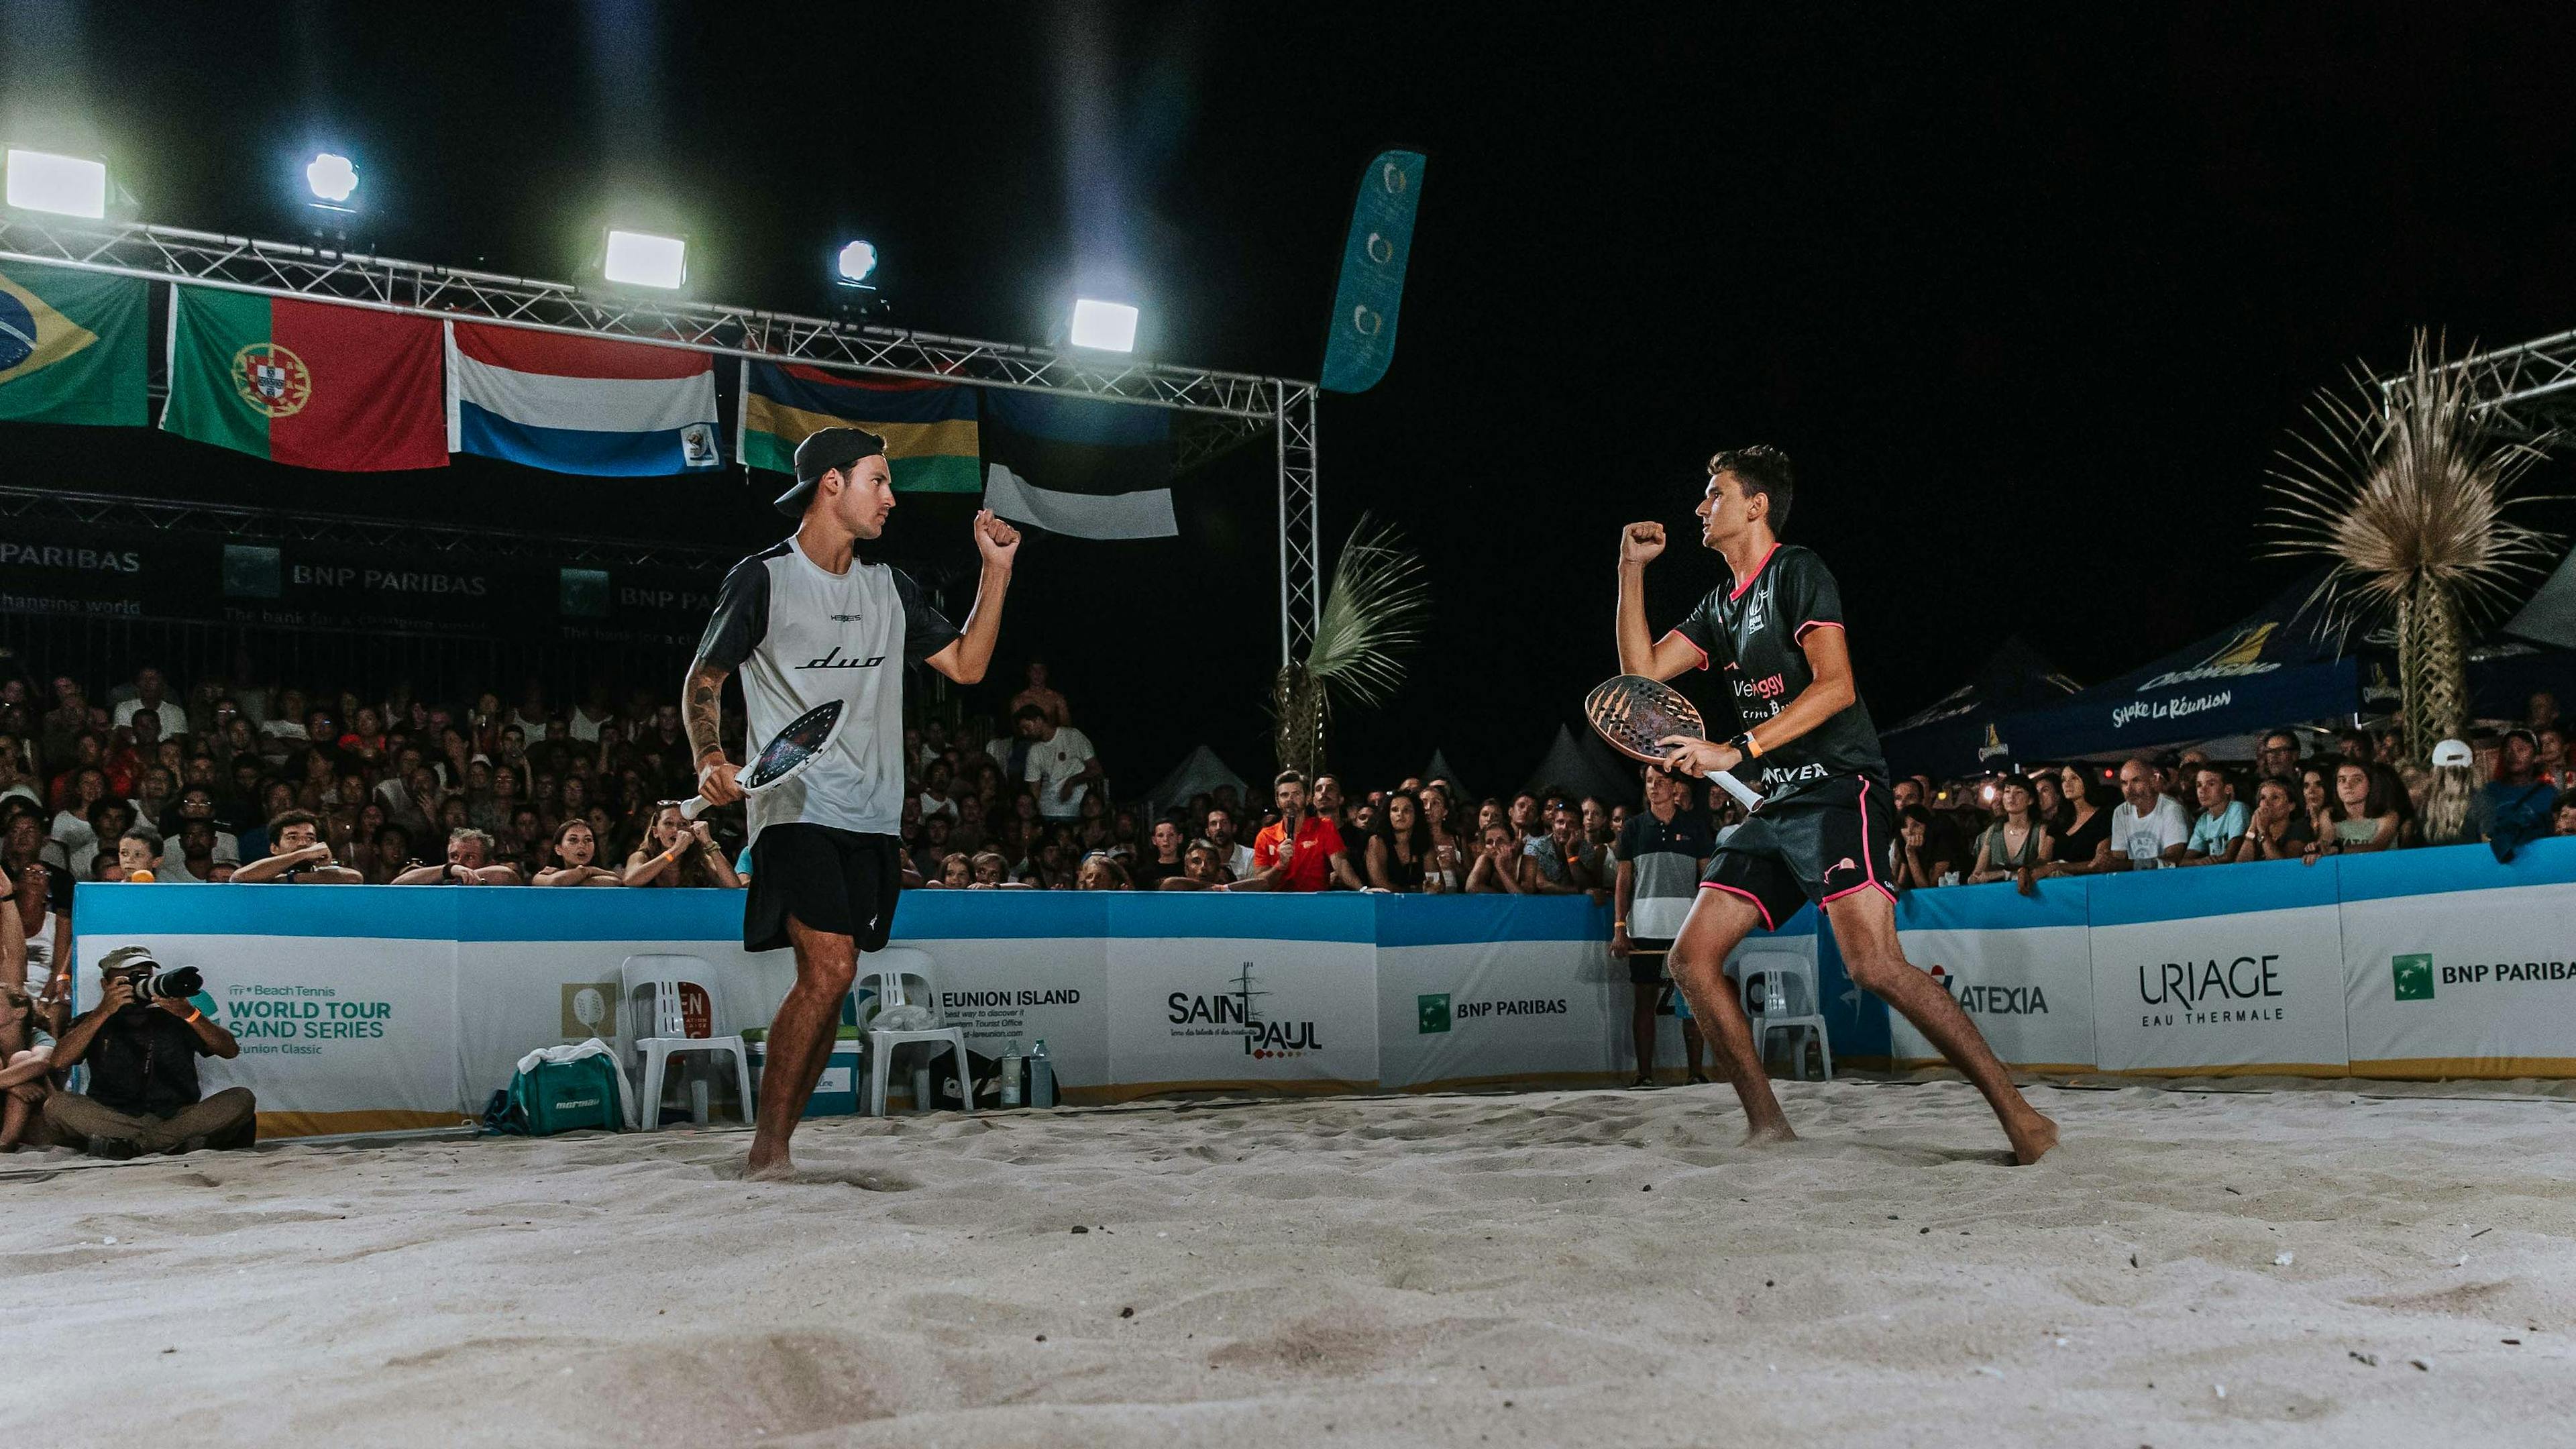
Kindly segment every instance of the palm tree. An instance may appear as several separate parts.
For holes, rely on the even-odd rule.
[[[1274,682],[1275,744],[1281,767],[1313,776],[1323,770],[1330,711],[1335,694],[1351,705],[1375,706],[1385,701],[1403,681],[1402,655],[1420,642],[1428,612],[1428,588],[1422,559],[1404,547],[1399,531],[1363,513],[1340,554],[1306,657],[1282,668]]]
[[[2470,368],[2448,363],[2439,346],[2418,329],[2405,374],[2382,385],[2356,369],[2350,393],[2322,389],[2307,411],[2311,426],[2275,457],[2266,522],[2271,556],[2324,556],[2332,565],[2312,598],[2342,634],[2367,619],[2390,617],[2396,638],[2405,747],[2410,758],[2424,759],[2434,743],[2460,733],[2468,710],[2466,615],[2503,605],[2517,575],[2539,574],[2553,558],[2553,539],[2508,519],[2508,512],[2533,500],[2514,496],[2515,484],[2543,455],[2550,438],[2516,442],[2500,433],[2497,410],[2484,406]]]

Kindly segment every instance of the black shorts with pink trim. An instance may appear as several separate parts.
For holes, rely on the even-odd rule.
[[[1824,905],[1862,890],[1877,890],[1894,899],[1896,818],[1886,783],[1868,776],[1836,776],[1769,802],[1719,843],[1701,887],[1744,897],[1759,909],[1766,928],[1775,929],[1809,901]]]

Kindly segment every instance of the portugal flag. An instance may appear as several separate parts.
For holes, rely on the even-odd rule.
[[[170,329],[170,396],[161,424],[167,431],[283,463],[333,471],[383,471],[447,466],[443,331],[438,320],[327,303],[285,299],[174,285]]]

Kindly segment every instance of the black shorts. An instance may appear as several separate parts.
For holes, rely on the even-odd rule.
[[[1630,984],[1640,986],[1655,985],[1663,979],[1670,941],[1663,939],[1632,938],[1632,951],[1626,962]]]
[[[1894,899],[1896,818],[1885,782],[1863,776],[1835,777],[1765,804],[1718,846],[1701,888],[1725,891],[1751,901],[1761,913],[1766,929],[1775,929],[1809,901],[1823,906],[1857,891],[1875,889]]]
[[[879,950],[887,944],[901,882],[902,845],[896,836],[862,833],[809,823],[788,823],[762,829],[751,849],[752,875],[745,904],[744,946],[755,953],[790,946],[787,924],[790,915],[814,931],[851,937],[860,952]]]

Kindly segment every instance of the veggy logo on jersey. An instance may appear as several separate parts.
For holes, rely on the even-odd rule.
[[[2433,960],[2430,954],[2408,954],[2391,957],[2394,999],[2398,1001],[2432,1000],[2435,996]]]
[[[1174,1036],[1240,1036],[1245,1055],[1261,1059],[1292,1057],[1323,1049],[1314,1021],[1275,1021],[1263,1015],[1258,1002],[1273,993],[1258,989],[1251,961],[1242,964],[1231,991],[1203,996],[1177,990],[1167,998],[1167,1019]]]

